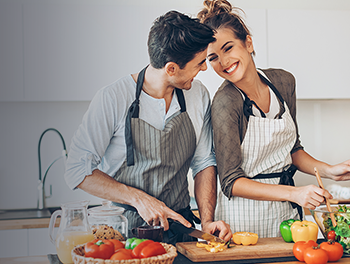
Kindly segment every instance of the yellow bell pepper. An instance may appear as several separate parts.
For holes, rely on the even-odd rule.
[[[249,245],[253,245],[257,243],[258,239],[258,235],[256,233],[248,232],[237,232],[232,235],[233,242],[236,244],[241,244],[245,246]]]
[[[312,240],[316,242],[317,241],[318,231],[318,226],[314,222],[305,220],[303,221],[297,221],[292,224],[291,227],[292,238],[294,242],[303,241],[307,241]]]
[[[205,248],[207,251],[215,253],[217,252],[221,252],[226,249],[227,249],[227,245],[225,243],[213,242],[208,242],[208,244],[201,243],[197,242],[196,246],[200,248]]]

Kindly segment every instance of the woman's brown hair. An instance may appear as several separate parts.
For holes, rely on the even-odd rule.
[[[233,7],[227,0],[205,0],[203,3],[204,7],[198,14],[197,16],[203,24],[205,24],[212,28],[215,32],[216,31],[221,28],[226,28],[231,29],[235,36],[239,39],[244,43],[245,43],[247,36],[251,34],[240,14],[243,10],[237,7]],[[253,50],[253,56],[255,53]]]

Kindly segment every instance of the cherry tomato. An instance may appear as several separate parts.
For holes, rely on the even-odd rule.
[[[338,261],[343,255],[343,248],[341,244],[337,242],[331,241],[327,241],[329,242],[323,242],[320,244],[320,248],[326,251],[328,256],[328,261],[333,262]]]
[[[320,248],[314,247],[308,247],[310,248],[306,248],[304,252],[304,260],[306,263],[307,264],[326,264],[328,261],[328,256],[326,251]]]
[[[327,237],[328,240],[335,240],[336,235],[334,230],[332,230],[328,232]]]
[[[296,242],[293,246],[293,253],[296,258],[300,261],[304,261],[304,252],[306,248],[315,247],[319,246],[318,245],[315,241],[311,240],[307,241],[300,241]]]
[[[110,258],[112,260],[122,260],[133,259],[132,254],[131,256],[131,251],[133,250],[129,249],[121,248],[122,249],[118,249]]]
[[[142,249],[140,253],[141,258],[146,258],[154,256],[161,255],[166,253],[166,251],[162,245],[158,242],[155,242],[151,243]]]
[[[124,244],[120,241],[116,239],[110,239],[108,240],[114,244],[114,251],[115,251],[121,248],[124,248]]]
[[[154,241],[150,240],[146,240],[144,241],[139,244],[134,248],[132,250],[132,256],[135,258],[141,258],[141,255],[140,254],[143,248],[144,248],[150,244],[155,243]]]

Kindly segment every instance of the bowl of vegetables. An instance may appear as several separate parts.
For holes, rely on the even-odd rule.
[[[350,221],[350,205],[337,205],[331,205],[331,212],[327,209],[326,205],[322,205],[313,210],[310,209],[311,214],[319,227],[325,239],[329,240],[333,240],[339,243],[343,246],[344,253],[350,254],[350,227],[349,229]],[[335,220],[335,224],[334,226],[332,219],[333,215]]]

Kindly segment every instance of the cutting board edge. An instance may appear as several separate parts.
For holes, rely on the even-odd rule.
[[[205,250],[202,248],[194,248],[195,242],[181,242],[176,244],[176,247],[179,253],[180,253],[189,259],[194,262],[201,262],[216,261],[231,260],[254,259],[263,259],[283,257],[292,257],[294,256],[292,251],[291,244],[287,243],[284,245],[290,248],[282,252],[278,252],[268,251],[264,251],[259,253],[255,252],[252,254],[248,252],[239,252],[239,255],[221,256],[221,252],[215,253],[206,252],[210,254],[210,258],[208,254],[202,255],[204,254],[198,254],[198,250]],[[265,242],[268,241],[281,242],[285,243],[281,237],[274,238],[264,238],[260,240]],[[247,248],[251,246],[247,246]]]

